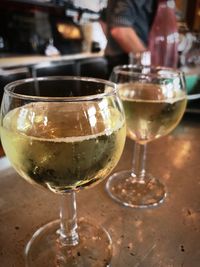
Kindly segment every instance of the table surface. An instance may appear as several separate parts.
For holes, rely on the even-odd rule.
[[[78,217],[85,217],[90,218],[106,228],[110,234],[113,242],[113,248],[112,267],[200,267],[200,140],[200,118],[196,117],[183,120],[173,133],[167,136],[148,144],[147,155],[147,169],[161,180],[166,186],[168,194],[166,200],[159,207],[147,209],[134,209],[123,207],[111,199],[105,191],[105,180],[97,186],[90,189],[84,190],[77,194],[78,212]],[[1,167],[0,178],[0,266],[5,267],[13,266],[18,267],[24,266],[23,253],[25,245],[35,230],[44,224],[58,217],[58,196],[46,191],[32,186],[27,183],[8,165],[4,163]],[[127,138],[126,146],[120,161],[114,171],[129,169],[131,165],[133,150],[133,142]]]

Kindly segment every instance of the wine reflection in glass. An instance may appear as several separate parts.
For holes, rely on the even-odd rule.
[[[146,152],[146,144],[171,132],[177,125],[183,116],[186,106],[186,95],[185,82],[183,73],[173,69],[146,66],[132,65],[125,65],[123,66],[118,66],[114,68],[110,79],[118,85],[119,93],[123,103],[125,111],[127,126],[127,134],[131,139],[135,141],[134,148],[134,152],[133,165],[131,170],[127,170],[115,173],[108,179],[106,186],[107,191],[112,198],[123,205],[135,208],[143,208],[152,207],[162,203],[166,196],[166,190],[164,184],[150,174],[146,172],[145,168]]]
[[[1,139],[4,150],[12,165],[21,176],[30,183],[39,185],[61,196],[60,219],[49,223],[37,230],[25,248],[26,266],[53,266],[75,266],[95,267],[108,266],[111,258],[112,248],[110,236],[105,229],[85,220],[77,224],[75,192],[99,182],[108,175],[118,162],[123,149],[126,135],[125,118],[121,101],[117,93],[115,84],[111,82],[89,78],[67,77],[49,77],[45,78],[29,79],[14,82],[6,86],[1,108]]]

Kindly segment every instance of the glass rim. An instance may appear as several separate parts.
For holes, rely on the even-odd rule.
[[[154,65],[147,66],[135,64],[125,64],[123,65],[119,65],[114,67],[113,70],[113,74],[116,70],[116,73],[121,74],[125,74],[135,77],[133,76],[150,77],[154,77],[161,78],[166,77],[166,78],[182,76],[183,78],[184,74],[183,71],[174,68],[158,66],[152,66]],[[133,70],[135,69],[142,70],[143,68],[144,72],[137,72]],[[167,71],[164,73],[165,72],[159,73],[159,71],[160,71]],[[154,71],[156,72],[151,72]]]
[[[104,79],[88,77],[74,76],[45,76],[47,77],[43,77],[29,78],[17,80],[9,83],[4,87],[4,93],[17,98],[27,100],[40,100],[48,102],[54,101],[56,100],[65,102],[80,101],[86,101],[103,98],[103,97],[115,95],[117,92],[117,88],[116,83]],[[112,89],[107,92],[88,95],[82,96],[62,96],[64,97],[57,96],[59,97],[53,96],[38,96],[15,93],[14,90],[17,86],[28,83],[33,83],[36,81],[52,81],[50,80],[57,81],[55,80],[62,81],[60,80],[71,81],[75,81],[92,82],[107,85]]]

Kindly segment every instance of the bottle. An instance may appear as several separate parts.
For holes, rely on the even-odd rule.
[[[149,34],[149,49],[151,53],[151,61],[152,65],[158,66],[171,67],[176,68],[178,64],[178,47],[179,37],[177,23],[175,13],[175,2],[172,0],[159,0],[157,10],[153,24],[151,30]]]

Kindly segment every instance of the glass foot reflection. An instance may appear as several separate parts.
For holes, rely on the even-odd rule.
[[[108,180],[106,185],[106,189],[108,193],[114,200],[123,205],[134,208],[144,208],[153,207],[163,202],[166,196],[165,188],[163,184],[158,180],[150,176],[146,176],[143,180],[139,180],[135,177],[131,175],[131,171],[122,171],[112,175]]]
[[[112,247],[111,240],[109,235],[104,228],[99,227],[95,226],[88,222],[84,221],[79,221],[79,244],[75,246],[64,246],[60,244],[58,230],[60,226],[60,220],[56,220],[47,224],[36,231],[32,238],[27,245],[25,250],[26,264],[27,267],[42,267],[46,266],[51,267],[106,267],[110,266],[110,264],[112,253]]]

